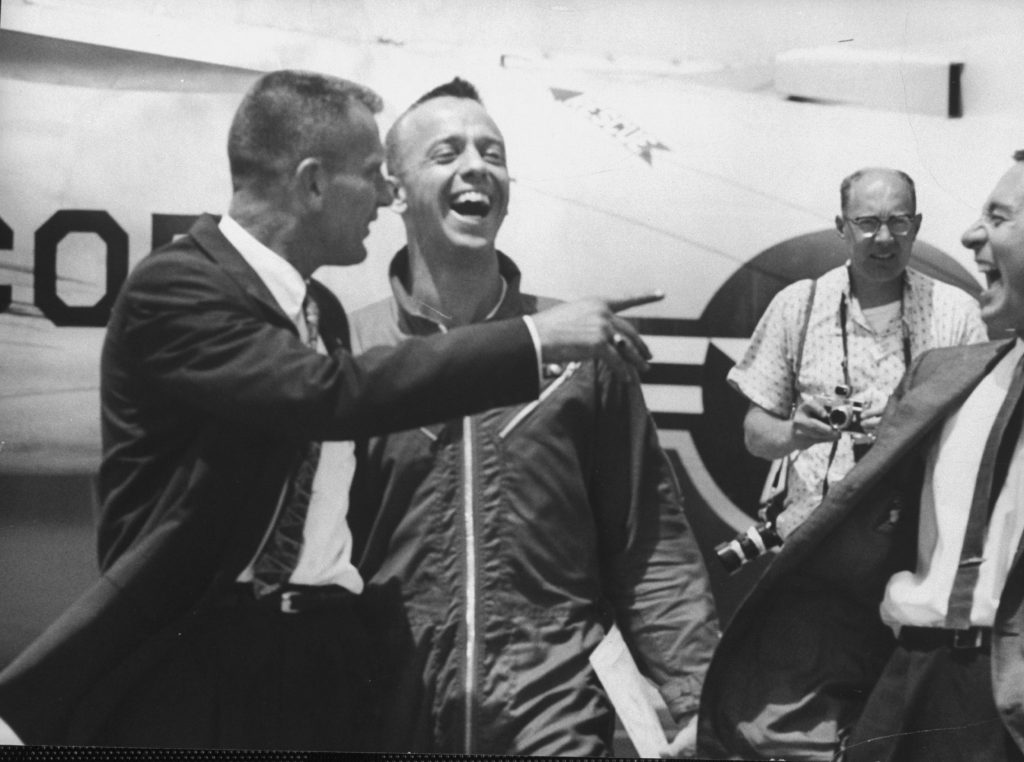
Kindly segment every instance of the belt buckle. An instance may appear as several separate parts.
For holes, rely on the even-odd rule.
[[[300,612],[296,605],[296,599],[299,593],[295,591],[286,591],[280,595],[280,610],[282,613],[295,614]]]
[[[959,650],[963,650],[981,647],[983,642],[983,629],[975,627],[953,630],[951,648]]]

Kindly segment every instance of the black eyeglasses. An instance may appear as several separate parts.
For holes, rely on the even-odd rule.
[[[906,236],[912,232],[914,225],[914,217],[906,215],[896,215],[884,220],[874,217],[845,218],[855,226],[865,237],[872,237],[876,235],[884,224],[892,236]]]

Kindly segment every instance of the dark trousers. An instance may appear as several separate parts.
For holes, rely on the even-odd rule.
[[[374,672],[370,642],[353,596],[352,605],[289,615],[268,607],[225,606],[204,612],[186,625],[179,639],[126,695],[95,742],[99,745],[150,747],[333,750],[362,750],[369,730]]]
[[[993,698],[988,649],[955,650],[946,645],[924,648],[911,648],[898,644],[856,724],[847,746],[845,762],[877,762],[885,759],[894,762],[1020,762],[1024,758],[1000,720]]]

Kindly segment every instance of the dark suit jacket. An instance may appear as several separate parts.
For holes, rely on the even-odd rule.
[[[353,358],[340,345],[346,329],[340,304],[320,287],[322,332],[333,351],[325,356],[309,351],[254,271],[220,233],[215,218],[204,215],[185,237],[149,255],[133,270],[113,309],[102,357],[102,425],[104,456],[99,477],[100,508],[98,543],[101,578],[0,675],[0,714],[28,744],[86,743],[120,693],[176,635],[205,598],[233,581],[254,553],[272,515],[280,488],[304,441],[377,435],[532,399],[539,392],[535,354],[528,330],[521,320],[463,329]]]
[[[878,608],[887,582],[895,570],[915,568],[918,507],[926,448],[947,418],[1012,346],[1010,341],[927,351],[912,365],[889,403],[874,446],[857,466],[831,490],[824,502],[789,539],[738,609],[723,636],[706,678],[700,716],[698,752],[708,757],[780,755],[787,739],[833,734],[854,722],[895,643],[890,630],[880,622]],[[994,696],[1004,721],[1019,746],[1024,746],[1024,568],[1018,552],[1002,595],[994,630],[993,663]]]

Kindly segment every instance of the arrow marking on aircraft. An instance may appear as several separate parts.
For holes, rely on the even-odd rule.
[[[568,107],[581,113],[602,130],[650,165],[652,164],[652,149],[667,151],[671,150],[639,126],[617,113],[598,104],[582,92],[551,87],[550,90],[554,98]]]

